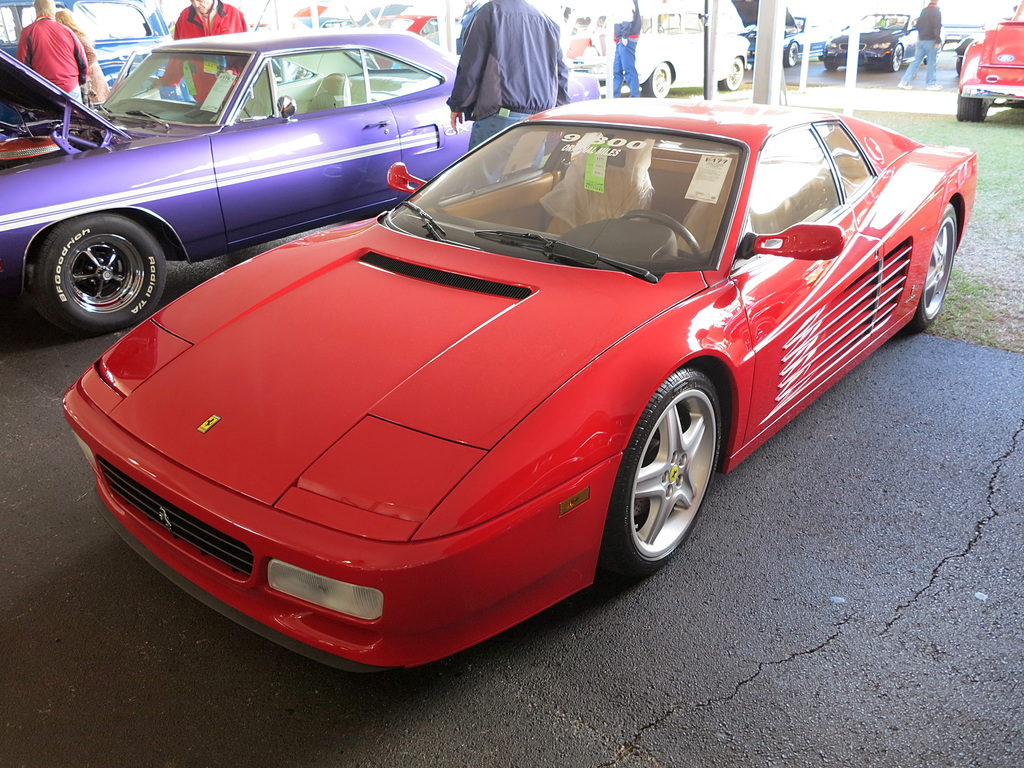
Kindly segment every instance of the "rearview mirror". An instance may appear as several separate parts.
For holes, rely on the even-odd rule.
[[[842,253],[846,243],[843,229],[837,225],[806,223],[798,223],[779,234],[756,236],[753,248],[755,255],[775,255],[793,259],[813,261],[825,260],[834,258]]]
[[[396,162],[389,168],[387,176],[387,182],[389,187],[394,190],[407,193],[413,192],[426,182],[410,174],[405,164],[401,162]]]

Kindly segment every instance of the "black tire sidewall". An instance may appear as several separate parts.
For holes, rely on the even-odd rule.
[[[678,394],[687,390],[699,390],[708,397],[715,415],[715,449],[711,473],[706,490],[694,518],[694,523],[705,500],[715,473],[718,469],[722,447],[722,426],[720,402],[714,386],[705,374],[693,368],[682,368],[671,375],[655,392],[641,414],[623,454],[612,491],[599,558],[599,568],[628,577],[643,577],[656,571],[666,563],[686,540],[693,528],[692,522],[673,549],[655,560],[643,557],[637,550],[633,540],[631,504],[636,473],[649,439],[665,411]]]
[[[80,335],[98,335],[122,329],[138,323],[155,311],[162,294],[166,278],[165,259],[160,245],[146,228],[127,218],[111,214],[97,214],[63,222],[50,231],[42,242],[29,288],[37,309],[46,320],[68,332]],[[71,283],[71,267],[83,244],[107,234],[125,238],[140,255],[144,274],[138,292],[126,306],[114,311],[99,313],[87,311],[67,290]]]

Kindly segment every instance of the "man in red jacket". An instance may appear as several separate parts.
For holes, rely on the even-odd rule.
[[[78,100],[82,99],[81,86],[88,78],[88,68],[85,51],[81,43],[69,28],[55,21],[55,0],[35,0],[34,4],[37,20],[22,30],[17,49],[17,58],[38,73]]]
[[[182,10],[174,27],[174,39],[178,40],[249,31],[242,12],[237,8],[218,0],[191,0],[190,6]]]

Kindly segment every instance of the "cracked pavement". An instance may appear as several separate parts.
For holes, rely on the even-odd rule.
[[[0,768],[11,766],[475,766],[858,766],[1019,766],[1024,764],[1024,586],[1024,356],[926,336],[896,338],[853,371],[728,476],[718,476],[695,530],[671,565],[641,583],[604,579],[539,616],[453,658],[417,670],[356,677],[324,668],[266,642],[198,604],[144,564],[92,512],[88,469],[59,413],[60,394],[112,339],[69,341],[39,324],[19,303],[0,304],[0,345],[0,387],[7,438],[0,450],[0,648]]]

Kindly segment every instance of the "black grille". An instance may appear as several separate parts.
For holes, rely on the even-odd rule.
[[[360,258],[361,262],[395,273],[447,286],[518,300],[524,299],[531,295],[531,290],[526,286],[512,285],[486,280],[406,262],[371,252]]]
[[[199,520],[161,498],[103,460],[99,459],[104,478],[112,491],[128,505],[141,513],[152,522],[168,530],[174,537],[194,546],[204,555],[208,555],[224,563],[232,569],[247,576],[251,575],[253,567],[253,555],[248,546]]]

